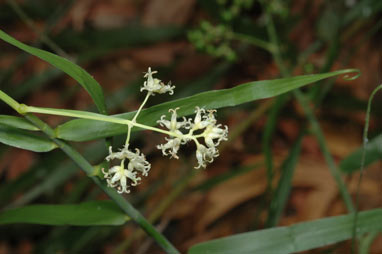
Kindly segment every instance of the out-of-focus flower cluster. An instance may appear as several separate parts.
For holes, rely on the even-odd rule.
[[[161,150],[163,155],[178,159],[179,158],[177,154],[180,147],[190,141],[194,141],[196,145],[196,157],[198,164],[195,168],[205,168],[207,164],[212,162],[219,154],[217,147],[222,140],[227,140],[228,131],[228,127],[217,123],[214,114],[217,110],[206,110],[202,108],[196,107],[195,113],[195,117],[187,119],[184,117],[178,119],[177,112],[178,108],[169,110],[171,117],[169,121],[164,114],[157,122],[160,126],[169,130],[164,132],[157,128],[156,131],[168,133],[169,137],[166,137],[166,143],[158,145],[157,148]],[[129,150],[129,134],[125,146],[117,152],[113,152],[112,147],[109,147],[109,154],[106,158],[106,161],[119,160],[120,164],[112,167],[107,171],[101,169],[109,187],[116,188],[119,193],[130,193],[129,187],[138,185],[141,180],[141,176],[147,176],[151,166],[139,149],[135,149],[135,152]],[[170,95],[174,93],[174,87],[169,82],[166,86],[161,80],[152,77],[157,72],[148,67],[148,71],[144,76],[146,80],[141,88],[141,91],[147,90],[147,97],[157,93],[162,94],[168,92]],[[141,113],[139,109],[134,119]],[[132,121],[132,126],[136,122]],[[155,127],[150,129],[155,131]],[[143,102],[140,109],[144,106]]]

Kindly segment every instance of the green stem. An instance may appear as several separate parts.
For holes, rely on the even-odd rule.
[[[255,46],[266,50],[271,53],[273,53],[274,52],[276,48],[271,44],[267,42],[249,35],[238,33],[232,33],[232,38],[241,41],[246,42]]]
[[[381,84],[376,88],[375,88],[369,98],[366,113],[365,124],[363,132],[363,147],[361,161],[360,175],[358,179],[355,206],[356,204],[355,213],[352,235],[352,252],[356,251],[355,250],[355,245],[356,243],[354,239],[356,239],[356,231],[358,219],[358,209],[360,194],[359,196],[360,190],[360,188],[363,176],[365,163],[366,155],[366,147],[368,140],[368,132],[370,119],[371,105],[374,97],[377,92],[382,89],[382,84]]]
[[[295,96],[302,107],[306,116],[310,122],[313,134],[315,135],[318,142],[321,150],[327,163],[328,163],[329,169],[337,184],[343,199],[347,208],[349,212],[354,212],[355,210],[350,193],[349,193],[343,180],[342,179],[340,172],[334,161],[326,144],[324,135],[317,120],[314,115],[309,105],[308,106],[308,101],[305,95],[298,89],[293,91]]]
[[[131,125],[137,127],[162,133],[168,135],[180,138],[184,137],[184,135],[180,135],[172,132],[149,126],[131,121],[131,120],[124,119],[116,117],[104,115],[96,113],[84,111],[72,110],[62,109],[46,108],[42,108],[38,107],[28,106],[21,103],[19,111],[21,108],[21,114],[30,113],[36,113],[65,116],[77,118],[93,120],[108,122],[126,125]],[[1,97],[0,95],[0,99],[2,99]]]
[[[143,108],[147,101],[149,97],[152,93],[150,92],[148,92],[144,100],[137,111],[132,121],[135,122],[135,121]]]
[[[185,191],[188,186],[189,181],[199,172],[196,170],[191,170],[182,178],[172,190],[158,205],[148,218],[148,222],[155,223],[171,204]],[[123,254],[130,246],[134,241],[138,240],[142,237],[144,232],[141,230],[137,230],[118,245],[113,253],[114,254]]]
[[[180,252],[160,233],[155,229],[153,225],[148,222],[132,205],[113,189],[108,187],[103,180],[102,182],[98,177],[90,176],[93,172],[93,168],[91,164],[79,153],[68,144],[65,142],[54,137],[55,134],[53,129],[48,125],[42,121],[37,117],[31,114],[25,114],[25,118],[36,126],[49,137],[52,141],[56,143],[60,149],[64,151],[94,182],[119,206],[122,210],[145,230],[150,236],[154,238],[157,243],[168,253],[173,254],[179,254]]]
[[[298,89],[294,90],[294,95],[304,110],[304,112],[310,123],[312,128],[312,130],[318,141],[321,150],[329,167],[330,171],[334,178],[337,184],[343,199],[347,208],[349,212],[354,212],[355,210],[350,194],[347,189],[341,177],[340,173],[328,148],[326,144],[325,139],[319,124],[315,117],[313,112],[309,106],[304,94]],[[279,67],[280,71],[283,76],[289,76],[290,72],[285,66],[281,54],[279,46],[278,39],[274,23],[271,15],[267,10],[267,31],[269,36],[272,43],[276,48],[273,54],[276,63]]]
[[[152,93],[150,92],[148,92],[144,100],[137,111],[132,120],[133,123],[136,123],[136,120],[141,111],[146,103],[148,99]],[[128,126],[128,131],[126,140],[125,145],[128,145],[130,140],[130,138],[131,130],[133,126],[134,125],[130,124]]]
[[[271,14],[270,15],[268,11],[266,16],[267,20],[267,32],[270,38],[270,40],[274,47],[274,50],[271,52],[277,65],[279,68],[282,75],[282,76],[286,77],[290,76],[290,72],[285,66],[282,57],[279,45],[278,38],[274,23]]]
[[[360,244],[358,249],[358,253],[361,254],[369,254],[370,252],[370,248],[374,240],[378,237],[380,232],[379,231],[375,231],[370,233],[364,237],[360,239]]]
[[[17,112],[20,113],[20,104],[16,101],[1,90],[0,91],[0,99],[3,101],[13,109]]]
[[[28,26],[37,34],[41,41],[45,43],[49,48],[57,53],[57,54],[70,59],[70,56],[63,50],[52,40],[43,32],[37,27],[33,21],[23,10],[18,4],[16,1],[12,0],[6,0],[9,5],[16,13],[23,22]]]

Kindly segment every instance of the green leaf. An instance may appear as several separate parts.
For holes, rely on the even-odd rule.
[[[36,131],[40,130],[35,126],[25,119],[20,117],[5,115],[0,115],[0,124],[3,125],[20,129],[35,131]]]
[[[79,204],[59,205],[33,205],[7,210],[1,213],[0,214],[0,224],[25,223],[51,225],[74,225],[78,226],[101,225],[122,225],[130,219],[114,202],[107,200],[105,201],[92,201]]]
[[[241,254],[264,253],[281,254],[294,253],[308,250],[343,241],[351,238],[352,234],[354,219],[354,214],[338,216],[308,222],[300,223],[286,227],[279,227],[240,234],[196,244],[190,248],[188,254],[229,254],[234,253]],[[382,231],[382,209],[375,209],[358,213],[357,234],[360,235],[369,232]]]
[[[203,107],[207,109],[216,109],[224,107],[233,106],[252,101],[262,99],[273,97],[303,86],[331,77],[351,73],[359,73],[359,71],[354,69],[348,69],[328,73],[300,76],[288,78],[272,80],[258,81],[243,84],[229,89],[215,90],[201,93],[188,97],[164,103],[154,106],[142,111],[136,122],[154,126],[161,115],[168,114],[168,109],[172,108],[181,107],[177,112],[179,116],[183,116],[193,114],[196,106]],[[123,134],[127,132],[127,127],[123,125],[97,121],[80,119],[76,119],[59,126],[56,129],[57,137],[67,140],[76,141],[85,141]],[[132,119],[134,112],[120,114],[114,116],[126,119]],[[137,131],[137,128],[132,129]]]
[[[364,166],[370,165],[372,163],[382,159],[382,134],[375,137],[366,144],[365,162]],[[341,170],[347,173],[350,173],[360,169],[361,168],[362,154],[364,149],[365,148],[361,147],[342,160],[340,163],[340,166]]]
[[[57,148],[57,145],[47,138],[42,136],[37,135],[28,131],[18,129],[11,127],[0,125],[0,142],[7,145],[36,152],[47,152]]]
[[[51,64],[67,74],[77,81],[90,95],[94,101],[98,109],[102,114],[106,114],[106,108],[104,100],[104,97],[101,86],[98,83],[92,76],[83,69],[77,65],[64,58],[43,50],[29,46],[15,39],[4,32],[0,29],[0,39],[1,39],[18,48],[43,60]]]
[[[281,166],[281,176],[277,186],[276,190],[272,199],[269,211],[268,219],[267,223],[267,227],[272,227],[277,225],[287,202],[292,184],[292,180],[297,163],[300,156],[301,148],[301,144],[304,132],[301,132],[299,136],[292,147],[287,158],[286,158]]]

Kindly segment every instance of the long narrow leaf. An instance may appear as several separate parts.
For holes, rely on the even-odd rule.
[[[39,129],[36,127],[28,121],[23,118],[14,116],[4,115],[0,115],[0,124],[16,128],[21,129],[27,130],[36,131]]]
[[[51,64],[57,68],[61,70],[70,76],[78,82],[87,91],[94,101],[98,109],[101,113],[106,114],[106,108],[104,100],[104,97],[101,86],[98,83],[92,76],[79,66],[75,64],[64,58],[43,50],[29,46],[19,41],[0,30],[0,39],[1,39],[18,48],[43,60]]]
[[[130,219],[116,204],[111,201],[91,201],[79,204],[59,205],[34,205],[22,207],[4,211],[5,212],[0,213],[0,224],[25,223],[51,225],[75,225],[79,226],[100,225],[122,225]]]
[[[28,131],[23,130],[3,125],[0,125],[0,142],[7,145],[36,152],[47,152],[57,148],[57,145],[48,139],[48,138],[37,135]]]
[[[312,249],[343,241],[352,238],[352,228],[354,220],[354,214],[338,216],[312,221],[301,223],[286,227],[280,227],[235,235],[198,244],[191,247],[188,254],[229,254],[233,253],[240,254],[250,254],[254,253],[271,254],[285,254],[298,252]],[[382,231],[382,209],[376,209],[359,213],[359,217],[357,227],[357,234],[361,235],[368,232]]]
[[[364,167],[374,162],[382,159],[382,134],[375,137],[369,141],[366,145],[365,150],[366,148],[365,159],[365,163]],[[350,173],[360,169],[361,167],[361,162],[362,154],[364,149],[365,148],[361,147],[342,160],[340,164],[340,167],[343,172]]]
[[[281,79],[260,81],[252,82],[240,85],[230,89],[215,90],[201,93],[196,95],[160,104],[142,111],[142,112],[137,120],[138,122],[153,126],[160,117],[160,116],[168,113],[168,109],[179,107],[178,116],[183,116],[192,114],[196,106],[203,107],[207,109],[215,109],[225,107],[238,105],[243,103],[261,99],[268,98],[282,94],[292,90],[327,78],[350,73],[357,73],[360,71],[353,69],[348,69],[328,73],[300,76]],[[94,121],[90,120],[76,119],[59,126],[56,131],[58,137],[66,140],[77,141],[84,141],[102,138],[122,134],[126,132],[126,126],[110,123]],[[120,114],[114,116],[126,119],[132,119],[134,112],[129,113]]]
[[[301,133],[291,149],[287,158],[286,158],[281,166],[281,176],[273,198],[271,202],[267,224],[268,227],[272,227],[277,225],[283,211],[285,207],[287,200],[288,200],[295,168],[299,158],[301,149],[301,144],[303,133]]]

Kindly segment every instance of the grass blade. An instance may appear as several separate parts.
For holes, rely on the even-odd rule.
[[[47,138],[31,133],[31,132],[3,125],[0,125],[0,143],[19,148],[36,152],[47,152],[57,148],[56,144]]]
[[[365,147],[361,147],[342,160],[339,165],[342,171],[346,173],[351,173],[361,168],[361,165],[363,153],[365,153],[364,166],[368,166],[372,163],[382,159],[382,133],[372,139],[366,143]]]
[[[15,128],[33,131],[38,131],[38,128],[33,125],[28,121],[23,118],[14,116],[4,115],[0,115],[0,124]]]
[[[350,239],[352,236],[352,229],[354,218],[354,214],[337,216],[313,221],[295,224],[287,227],[279,227],[240,234],[197,244],[191,247],[188,254],[229,254],[233,253],[242,254],[262,253],[283,254],[300,252],[320,247]],[[359,217],[357,230],[357,234],[361,235],[369,232],[382,231],[382,209],[375,209],[359,213]]]
[[[0,224],[25,223],[49,225],[69,225],[84,226],[107,225],[122,225],[130,219],[114,202],[106,200],[107,201],[91,201],[78,204],[52,205],[31,205],[4,211],[5,212],[0,213]]]
[[[79,66],[75,64],[64,58],[43,50],[29,46],[19,41],[0,30],[0,39],[1,39],[14,46],[45,61],[51,64],[57,68],[61,70],[70,76],[78,82],[89,94],[92,98],[96,105],[98,109],[102,114],[106,114],[106,108],[104,100],[104,97],[101,86],[98,83],[92,76]]]
[[[290,192],[292,179],[297,162],[300,155],[301,148],[301,144],[303,133],[300,133],[300,135],[294,144],[288,156],[283,163],[281,167],[282,174],[273,198],[272,199],[267,223],[267,227],[272,227],[277,225],[283,211],[288,198]]]

